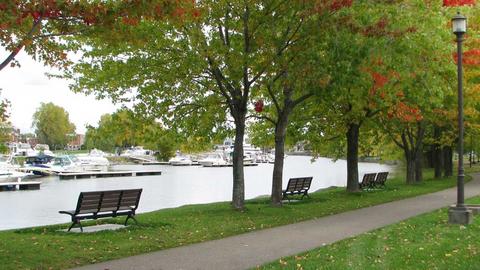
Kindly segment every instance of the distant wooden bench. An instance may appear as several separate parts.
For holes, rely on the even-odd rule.
[[[385,187],[385,183],[387,179],[389,172],[381,172],[377,174],[374,185],[376,186],[374,187],[380,187],[384,188]]]
[[[369,174],[364,174],[362,181],[359,185],[360,189],[371,189],[375,188],[375,183],[376,175],[378,174],[374,173],[367,173]]]
[[[71,215],[72,223],[68,230],[69,232],[77,223],[80,227],[80,231],[84,232],[80,220],[95,219],[107,217],[127,216],[125,223],[126,226],[128,221],[131,217],[137,224],[135,217],[135,211],[138,207],[142,189],[131,189],[127,190],[115,190],[103,191],[81,192],[78,199],[77,205],[75,210],[67,211],[58,211],[62,214],[66,214]]]
[[[281,192],[283,193],[282,200],[285,199],[289,200],[288,197],[289,196],[302,194],[302,200],[304,196],[305,196],[309,197],[308,192],[310,188],[313,177],[303,177],[299,178],[290,178],[286,189]]]

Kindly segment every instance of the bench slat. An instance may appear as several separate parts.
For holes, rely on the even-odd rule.
[[[301,177],[297,178],[290,178],[288,182],[286,190],[283,190],[283,198],[285,199],[288,195],[303,194],[303,196],[308,196],[308,191],[310,188],[313,177]]]

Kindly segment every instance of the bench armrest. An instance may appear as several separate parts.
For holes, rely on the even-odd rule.
[[[75,214],[75,210],[72,210],[68,211],[59,211],[60,214],[67,214],[71,216],[74,216]]]

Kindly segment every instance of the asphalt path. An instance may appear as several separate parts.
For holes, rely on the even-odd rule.
[[[223,269],[228,270],[247,269],[273,261],[285,256],[289,256],[306,251],[357,235],[425,213],[456,203],[456,188],[451,188],[442,191],[365,208],[350,211],[303,222],[267,229],[252,232],[216,240],[138,255],[77,268],[79,270],[104,269],[115,270],[119,269],[144,270],[179,269],[189,270],[194,269]],[[480,174],[474,174],[474,179],[465,185],[465,197],[467,198],[480,195]]]

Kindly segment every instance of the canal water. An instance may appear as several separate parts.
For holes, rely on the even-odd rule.
[[[112,170],[162,170],[162,175],[156,176],[127,177],[73,180],[60,180],[55,176],[42,178],[41,190],[0,192],[0,208],[2,215],[0,219],[0,230],[37,226],[70,222],[69,216],[57,213],[61,210],[71,210],[75,208],[79,192],[84,191],[143,188],[142,195],[138,212],[147,212],[165,208],[170,208],[190,204],[198,204],[231,200],[232,190],[232,167],[214,168],[207,168],[196,166],[189,167],[126,165],[112,166]],[[301,156],[288,156],[285,161],[284,174],[284,188],[289,178],[294,177],[313,176],[311,191],[333,186],[346,186],[346,163],[343,159],[335,162],[326,158],[318,158],[315,162],[311,162],[311,157]],[[269,194],[271,190],[271,178],[274,164],[260,164],[254,167],[245,167],[245,193],[246,199]],[[364,173],[384,171],[393,171],[395,167],[374,163],[359,163],[359,175],[363,177]]]

